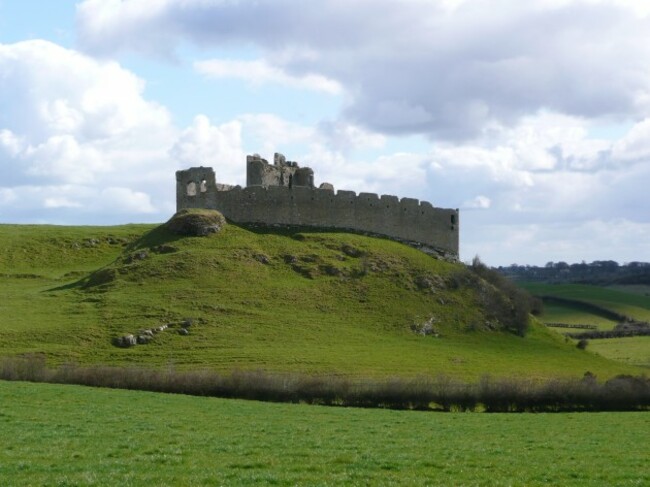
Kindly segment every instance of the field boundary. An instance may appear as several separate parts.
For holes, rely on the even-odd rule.
[[[172,369],[158,370],[139,368],[122,368],[101,366],[87,367],[68,365],[53,369],[46,367],[44,356],[35,355],[17,358],[6,358],[0,361],[0,379],[7,380],[82,385],[100,387],[275,402],[303,403],[332,406],[440,411],[531,412],[600,411],[650,411],[650,377],[617,376],[601,384],[590,372],[581,379],[558,379],[541,382],[519,379],[496,379],[486,375],[475,383],[464,383],[445,376],[388,379],[383,381],[370,379],[356,380],[332,376],[312,376],[301,374],[280,374],[261,371],[237,371],[224,375],[211,371],[180,372]]]

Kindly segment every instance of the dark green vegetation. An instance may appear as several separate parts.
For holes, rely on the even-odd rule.
[[[515,280],[523,282],[542,282],[558,284],[563,283],[589,284],[603,286],[623,285],[630,286],[650,286],[650,262],[630,262],[622,265],[610,260],[611,261],[596,261],[589,263],[584,262],[571,264],[564,262],[548,262],[544,267],[516,265],[498,268],[499,272]]]
[[[204,368],[216,370],[251,369],[371,377],[430,375],[443,373],[453,377],[475,379],[484,374],[538,378],[561,376],[581,377],[588,370],[602,379],[623,373],[638,374],[639,369],[607,361],[594,354],[576,349],[557,334],[533,323],[525,339],[501,327],[484,307],[484,297],[495,291],[491,285],[467,276],[465,267],[436,260],[416,250],[391,241],[343,233],[250,229],[229,225],[208,237],[182,237],[161,226],[137,225],[114,227],[66,227],[1,225],[0,230],[0,257],[1,291],[0,356],[43,352],[51,365],[66,363],[174,367],[181,370]],[[157,335],[150,344],[123,349],[110,345],[114,337],[190,317],[195,321],[188,336],[180,336],[173,327]]]
[[[293,373],[271,373],[260,371],[235,371],[227,375],[205,370],[197,371],[156,370],[139,367],[76,366],[68,364],[57,368],[47,367],[43,357],[4,358],[0,362],[0,380],[58,383],[204,396],[336,406],[419,410],[424,411],[551,412],[596,411],[641,411],[650,409],[650,378],[619,375],[601,383],[589,372],[580,379],[557,379],[542,381],[508,378],[494,379],[486,375],[474,383],[452,379],[447,376],[379,379],[321,376]]]
[[[0,476],[3,486],[46,485],[234,485],[469,485],[492,486],[525,485],[637,486],[650,484],[650,472],[647,467],[647,435],[650,425],[648,413],[614,413],[510,415],[490,414],[427,414],[405,411],[308,407],[301,405],[275,404],[56,385],[0,382],[0,427],[4,438],[0,444]]]

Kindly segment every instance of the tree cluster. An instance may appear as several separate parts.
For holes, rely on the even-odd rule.
[[[650,285],[650,263],[644,262],[633,262],[621,264],[611,260],[606,261],[594,261],[590,263],[585,262],[570,264],[562,261],[558,262],[548,262],[544,267],[513,264],[509,266],[502,266],[497,268],[498,272],[514,280],[534,282],[569,283],[575,283],[599,285],[624,284]]]

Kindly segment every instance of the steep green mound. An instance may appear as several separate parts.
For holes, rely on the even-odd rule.
[[[379,376],[442,373],[462,377],[476,377],[482,374],[543,376],[581,375],[588,370],[602,377],[623,373],[638,373],[638,369],[613,363],[580,350],[536,324],[525,339],[503,330],[484,303],[495,290],[481,280],[468,279],[463,266],[434,259],[400,243],[353,234],[280,229],[251,229],[229,224],[203,238],[176,234],[169,226],[75,227],[0,226],[0,272],[3,276],[0,333],[0,356],[44,352],[52,362],[132,364],[186,368],[203,367],[225,370],[236,368]],[[168,325],[172,326],[153,334],[150,343],[121,349],[111,344],[114,338]],[[215,217],[191,211],[182,218],[193,220]]]

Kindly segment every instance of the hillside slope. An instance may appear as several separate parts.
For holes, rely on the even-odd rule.
[[[601,377],[622,373],[639,373],[639,369],[617,364],[576,348],[542,326],[534,325],[525,339],[495,328],[479,304],[485,288],[465,285],[462,266],[437,260],[397,242],[344,233],[244,228],[230,224],[214,235],[202,237],[179,236],[165,226],[71,227],[0,225],[0,266],[2,301],[0,305],[0,356],[44,352],[52,363],[74,362],[230,370],[237,368],[371,376],[437,374],[474,378],[483,374],[532,376],[581,375],[588,370]],[[155,335],[151,343],[122,349],[110,344],[114,337],[192,319],[189,336],[180,336],[178,325]],[[428,322],[433,329],[432,336],[416,333]]]

